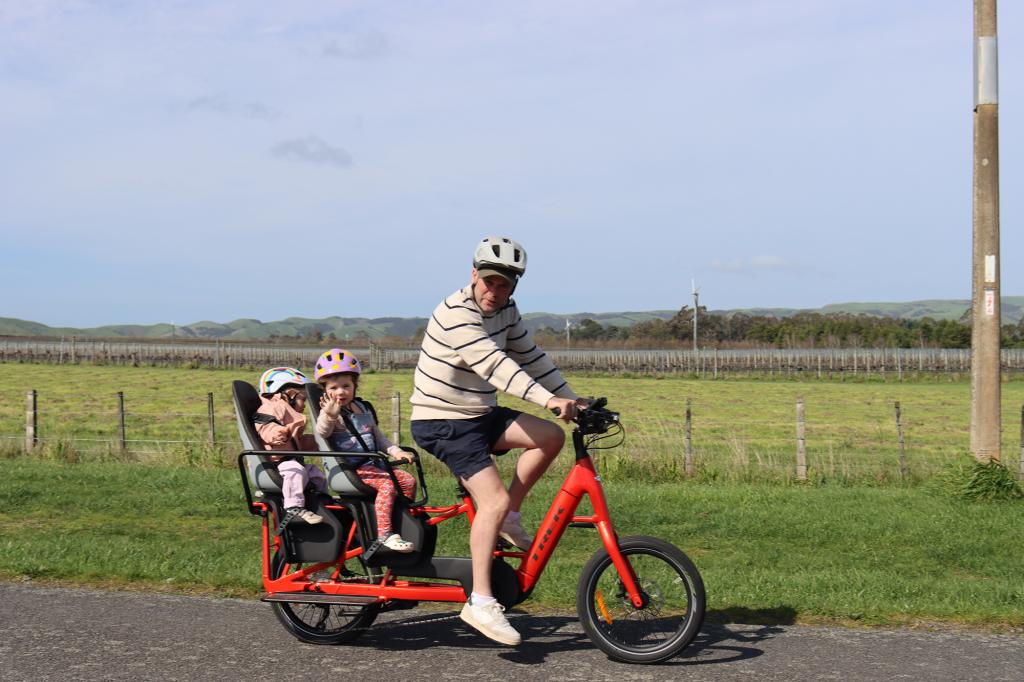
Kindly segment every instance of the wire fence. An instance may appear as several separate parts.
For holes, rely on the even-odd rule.
[[[687,403],[685,413],[670,417],[633,416],[626,420],[627,437],[621,447],[596,454],[598,470],[611,479],[622,477],[651,480],[823,481],[882,484],[923,482],[969,451],[968,426],[939,413],[918,414],[915,406],[893,402],[871,406],[869,414],[850,421],[833,421],[837,406],[807,405],[800,398],[794,404],[780,405],[767,416],[726,417],[713,405]],[[213,393],[195,397],[195,409],[170,410],[144,400],[127,403],[120,392],[114,401],[69,407],[41,402],[35,390],[25,393],[23,420],[19,423],[20,409],[6,396],[0,400],[0,449],[9,453],[21,453],[66,461],[109,460],[149,461],[202,466],[232,466],[241,447],[235,415],[230,404],[215,404]],[[383,431],[398,442],[411,444],[400,394],[374,396]],[[1005,419],[1003,463],[1024,477],[1024,407],[1018,423]],[[1020,442],[1009,443],[1019,426]]]
[[[971,371],[971,353],[969,349],[847,348],[843,349],[655,350],[550,349],[546,351],[562,370],[652,374],[672,373],[714,378],[723,375],[806,377],[837,380],[878,377],[900,381],[925,376],[945,375],[955,379]],[[133,366],[177,366],[251,369],[277,365],[311,367],[330,342],[316,346],[292,346],[214,341],[167,343],[82,340],[73,337],[65,339],[39,340],[11,338],[0,340],[0,362],[63,364],[91,364]],[[419,348],[387,348],[372,344],[368,347],[349,349],[365,361],[366,368],[376,370],[410,369],[416,365]],[[1002,372],[1012,376],[1024,373],[1024,349],[1003,349],[1001,353]]]

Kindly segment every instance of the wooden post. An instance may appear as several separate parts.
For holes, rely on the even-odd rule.
[[[686,401],[685,424],[685,472],[688,477],[692,477],[695,473],[692,439],[692,419],[691,398],[688,397]],[[1024,426],[1022,426],[1022,433],[1024,433]],[[1024,444],[1021,449],[1024,450]],[[1021,413],[1024,414],[1024,409]]]
[[[1020,450],[1019,473],[1020,480],[1024,481],[1024,405],[1022,405],[1021,412],[1020,443],[1021,442]]]
[[[898,437],[899,449],[899,459],[901,480],[905,480],[908,473],[908,468],[905,450],[905,444],[903,428],[901,420],[901,408],[900,401],[895,401],[895,414]]]
[[[37,418],[37,391],[33,389],[27,392],[26,420],[25,447],[26,454],[34,448],[38,441]]]
[[[208,410],[208,435],[209,443],[212,447],[216,441],[214,407],[214,399],[212,391],[208,396],[207,406]]]
[[[401,416],[400,393],[396,391],[393,395],[391,406],[392,441],[395,444],[399,444],[401,435]]]
[[[126,429],[125,420],[124,397],[123,391],[117,391],[119,418],[119,431],[120,447],[121,451],[126,451]]]
[[[802,481],[807,481],[807,472],[805,442],[805,423],[804,400],[798,397],[796,404],[797,424],[797,461],[796,472],[797,480]]]

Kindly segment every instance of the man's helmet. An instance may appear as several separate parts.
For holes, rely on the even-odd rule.
[[[344,349],[332,348],[321,355],[315,364],[314,379],[318,382],[331,375],[347,373],[357,375],[361,374],[361,366],[359,360],[352,354]]]
[[[259,391],[262,396],[269,396],[278,393],[288,387],[295,387],[300,388],[309,382],[308,378],[298,370],[290,367],[277,367],[265,371],[262,375],[259,381]]]
[[[481,277],[496,275],[502,276],[514,285],[525,272],[527,258],[525,250],[518,242],[504,237],[486,237],[478,244],[474,253],[473,266]]]

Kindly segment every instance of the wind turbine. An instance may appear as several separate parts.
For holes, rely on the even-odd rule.
[[[693,350],[696,354],[698,350],[698,318],[699,296],[699,287],[696,286],[695,279],[691,279],[691,287],[693,299]]]

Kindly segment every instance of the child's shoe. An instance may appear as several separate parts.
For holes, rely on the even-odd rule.
[[[394,551],[402,553],[406,553],[414,551],[414,546],[412,542],[404,540],[398,533],[390,533],[387,537],[380,541],[383,546]]]
[[[323,522],[323,517],[313,512],[301,507],[290,507],[285,510],[286,514],[285,524],[297,518],[298,519],[308,524],[313,525]]]

